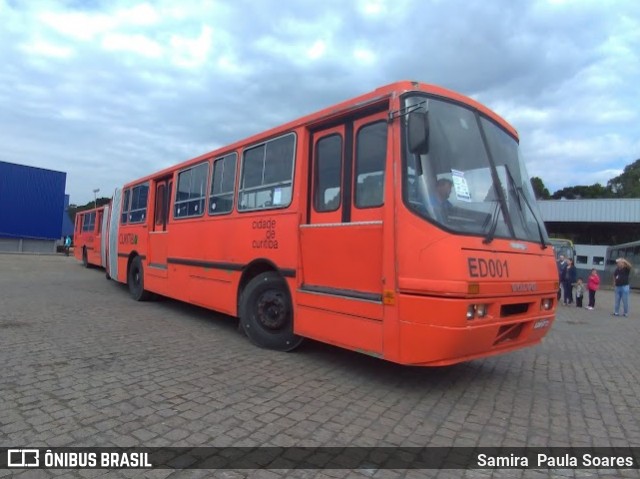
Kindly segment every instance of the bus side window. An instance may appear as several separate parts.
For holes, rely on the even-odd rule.
[[[335,134],[320,139],[316,144],[315,179],[314,208],[319,212],[324,212],[335,211],[340,207],[342,160],[342,139],[340,135]]]
[[[214,160],[213,167],[211,187],[211,193],[209,201],[209,214],[213,215],[217,215],[231,212],[233,208],[233,200],[235,184],[237,156],[236,152]]]
[[[200,216],[204,214],[204,208],[209,167],[209,163],[206,162],[180,172],[178,176],[177,193],[174,208],[174,218],[182,218]]]
[[[124,193],[122,203],[122,205],[121,224],[125,224],[128,222],[130,198],[130,189],[128,189],[124,191]]]
[[[148,182],[133,188],[130,211],[129,209],[129,222],[143,222],[146,217],[146,212],[147,206],[149,185]]]
[[[245,210],[286,207],[291,203],[294,160],[296,135],[291,133],[244,150],[238,202],[238,210]]]
[[[165,208],[166,200],[165,196],[166,192],[166,188],[164,183],[157,186],[154,211],[155,215],[155,223],[158,227],[162,225],[166,222],[165,213]]]
[[[376,122],[363,127],[358,131],[356,145],[356,178],[355,205],[359,208],[380,207],[384,202],[384,178],[386,157],[387,131],[387,122]]]

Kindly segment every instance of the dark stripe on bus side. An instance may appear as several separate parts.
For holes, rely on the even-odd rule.
[[[345,297],[353,299],[373,301],[376,302],[382,302],[382,295],[380,294],[334,288],[328,287],[309,285],[302,285],[299,291],[314,293],[326,294]]]
[[[168,265],[167,264],[153,263],[149,263],[149,267],[152,268],[164,270],[166,270],[168,269]]]
[[[180,258],[168,258],[166,263],[207,268],[224,270],[229,271],[242,271],[246,266],[245,264],[241,264],[220,262],[214,262],[199,260]],[[291,268],[278,268],[278,270],[284,277],[296,277],[296,270]]]

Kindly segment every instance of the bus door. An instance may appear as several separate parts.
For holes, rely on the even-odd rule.
[[[323,328],[333,328],[338,335],[362,338],[362,343],[350,346],[371,350],[381,350],[381,337],[376,333],[383,316],[382,299],[383,286],[382,261],[384,178],[389,173],[386,167],[388,125],[385,111],[377,114],[350,120],[329,128],[313,131],[309,163],[310,175],[308,206],[308,222],[300,226],[301,256],[301,279],[297,299],[301,308],[317,308],[324,311],[332,311],[330,317],[337,323],[329,326],[327,317],[306,313],[301,318],[316,316],[316,320],[324,323]],[[326,331],[314,335],[316,325],[308,323],[309,319],[296,319],[298,333],[330,340]],[[372,328],[371,323],[380,323]],[[338,337],[334,342],[342,342]]]
[[[93,261],[97,264],[101,264],[102,248],[102,242],[101,238],[102,232],[102,226],[104,211],[104,209],[101,209],[96,212],[94,231],[95,231],[94,246],[94,253],[96,257]]]
[[[155,203],[153,224],[149,236],[148,248],[149,274],[165,277],[167,276],[168,232],[168,225],[170,202],[172,190],[172,181],[171,176],[155,181]]]

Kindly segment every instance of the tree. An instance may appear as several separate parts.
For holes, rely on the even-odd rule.
[[[92,209],[97,205],[99,207],[110,203],[111,199],[107,197],[98,197],[95,202],[93,200],[89,202],[84,205],[69,205],[68,209],[67,211],[72,223],[75,224],[75,217],[77,213],[83,211],[87,210]]]
[[[588,186],[582,185],[567,187],[557,191],[552,196],[553,199],[559,199],[563,198],[568,199],[583,199],[606,198],[610,198],[614,196],[610,188],[605,187],[598,183]]]
[[[550,192],[545,186],[541,178],[537,177],[531,177],[531,183],[536,199],[540,200],[541,199],[550,199]]]
[[[639,159],[624,168],[623,173],[615,177],[608,181],[607,186],[617,198],[640,198],[640,159]]]

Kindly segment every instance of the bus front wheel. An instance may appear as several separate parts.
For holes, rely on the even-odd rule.
[[[135,301],[147,301],[150,297],[150,293],[144,290],[144,275],[142,262],[139,256],[136,256],[131,262],[128,273],[128,285],[130,294]]]
[[[281,351],[290,351],[299,346],[303,339],[293,333],[293,310],[290,295],[285,280],[275,272],[266,272],[257,276],[250,281],[241,297],[240,306],[240,321],[242,328],[253,343],[260,347]]]

